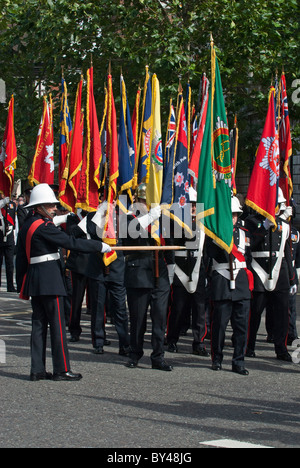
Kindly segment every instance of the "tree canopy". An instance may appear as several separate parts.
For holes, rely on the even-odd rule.
[[[299,62],[299,13],[297,0],[238,1],[230,0],[164,0],[91,0],[70,2],[65,0],[0,0],[0,76],[6,83],[7,99],[12,92],[15,96],[15,127],[18,150],[17,177],[25,178],[34,153],[35,142],[42,109],[41,85],[45,86],[45,92],[52,92],[54,100],[59,98],[62,67],[69,91],[69,102],[72,114],[77,84],[81,74],[86,72],[92,57],[94,69],[94,91],[100,120],[104,101],[104,86],[109,62],[111,62],[115,98],[117,105],[120,99],[119,78],[122,69],[132,110],[138,85],[143,86],[146,64],[159,78],[161,91],[162,116],[166,118],[170,97],[176,101],[179,79],[184,87],[189,80],[193,93],[193,102],[196,103],[201,76],[204,71],[210,76],[210,33],[213,37],[219,60],[229,125],[233,126],[233,118],[236,113],[240,130],[238,171],[251,167],[266,114],[269,87],[277,72],[279,76],[284,67],[287,83],[294,144],[300,133],[300,125],[297,116],[299,105],[291,101],[293,80],[300,77]],[[0,104],[0,130],[4,128],[6,117],[6,105]],[[59,102],[57,101],[54,119],[56,135],[59,127]],[[162,118],[162,125],[167,125],[166,119]]]

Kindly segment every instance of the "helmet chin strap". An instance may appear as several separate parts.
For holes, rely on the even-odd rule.
[[[45,205],[40,205],[41,210],[44,212],[47,218],[53,219],[53,215],[48,212],[44,206]]]

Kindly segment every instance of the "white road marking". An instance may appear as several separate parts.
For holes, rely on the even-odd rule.
[[[226,439],[222,439],[218,440],[201,442],[200,444],[214,447],[223,448],[272,448],[272,447],[255,444],[245,442],[241,442],[236,440]]]

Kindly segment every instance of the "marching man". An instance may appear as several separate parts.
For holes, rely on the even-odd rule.
[[[279,360],[291,362],[292,360],[286,346],[289,323],[289,299],[290,291],[297,282],[292,262],[291,249],[289,244],[290,232],[289,224],[279,215],[281,210],[281,205],[285,205],[286,201],[280,188],[279,190],[278,203],[279,204],[276,220],[277,226],[275,231],[273,231],[274,225],[267,219],[264,220],[260,215],[249,216],[247,219],[247,225],[252,234],[251,246],[252,256],[252,268],[254,275],[254,285],[253,298],[251,306],[251,315],[249,337],[246,356],[251,357],[255,357],[255,346],[257,333],[261,322],[261,316],[265,308],[269,306],[272,311],[273,317],[273,335],[275,347],[275,352]]]
[[[239,201],[237,197],[233,197],[231,206],[234,230],[233,234],[234,244],[230,257],[227,252],[209,240],[208,245],[208,254],[212,261],[212,267],[211,286],[213,305],[213,312],[211,329],[212,351],[212,369],[218,371],[222,369],[223,352],[226,329],[230,319],[233,330],[233,340],[234,352],[232,362],[232,371],[245,376],[249,374],[248,370],[244,367],[244,359],[246,348],[250,306],[251,292],[253,284],[253,278],[251,273],[248,269],[251,262],[250,244],[248,231],[243,227],[241,221],[237,218],[242,212]]]

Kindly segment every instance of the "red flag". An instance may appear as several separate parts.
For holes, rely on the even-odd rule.
[[[257,151],[256,158],[249,185],[246,200],[247,205],[270,220],[276,226],[275,215],[275,210],[277,202],[277,185],[279,177],[279,141],[278,134],[275,123],[275,88],[271,87],[269,95],[269,104],[268,111],[264,128],[260,143]]]
[[[99,196],[98,191],[100,187],[100,180],[99,171],[102,155],[99,128],[98,121],[93,90],[93,66],[87,72],[87,107],[86,111],[87,119],[87,133],[85,143],[81,173],[81,177],[78,192],[78,197],[76,206],[88,211],[95,211],[99,204]]]
[[[43,107],[43,113],[39,129],[33,161],[28,178],[31,186],[41,183],[46,183],[50,185],[54,183],[54,144],[53,133],[52,110],[52,99],[50,94],[50,103],[48,103],[46,96],[44,96]]]
[[[236,195],[237,191],[236,182],[236,171],[237,165],[238,145],[238,141],[239,137],[237,123],[237,117],[235,114],[234,124],[234,128],[231,130],[230,135],[230,149],[232,172],[232,187],[233,195]]]
[[[16,163],[17,157],[17,151],[14,128],[14,98],[12,95],[9,105],[7,121],[2,144],[0,160],[0,189],[4,194],[6,196],[10,198],[14,183],[14,171]]]
[[[193,178],[196,184],[198,179],[199,162],[204,132],[207,113],[209,82],[205,74],[204,73],[202,84],[202,101],[200,114],[198,126],[198,131],[197,135],[196,140],[192,149],[192,152],[189,163],[189,168],[188,172]]]
[[[78,85],[76,99],[74,114],[74,122],[70,146],[68,155],[68,159],[65,172],[62,177],[65,181],[65,188],[60,194],[60,201],[62,205],[70,211],[75,212],[76,203],[80,179],[80,172],[82,164],[83,135],[84,125],[84,116],[81,108],[82,94],[83,77],[81,77],[81,81]]]
[[[286,74],[282,73],[281,80],[281,90],[280,115],[281,117],[279,127],[279,138],[280,160],[280,179],[279,183],[285,197],[288,203],[290,199],[293,192],[293,185],[291,177],[289,160],[292,154],[292,145],[290,129],[290,125],[287,96],[285,75]]]
[[[108,80],[107,99],[108,97],[107,110],[106,128],[107,138],[106,153],[107,161],[107,173],[108,185],[107,189],[108,193],[107,197],[108,207],[106,215],[106,223],[104,229],[104,234],[103,238],[104,242],[112,246],[117,244],[115,229],[114,230],[113,207],[113,203],[117,195],[117,180],[119,175],[118,164],[118,139],[117,120],[112,85],[112,77],[110,73],[108,76]],[[113,251],[107,254],[104,254],[103,260],[106,266],[112,263],[117,257],[116,252]]]

